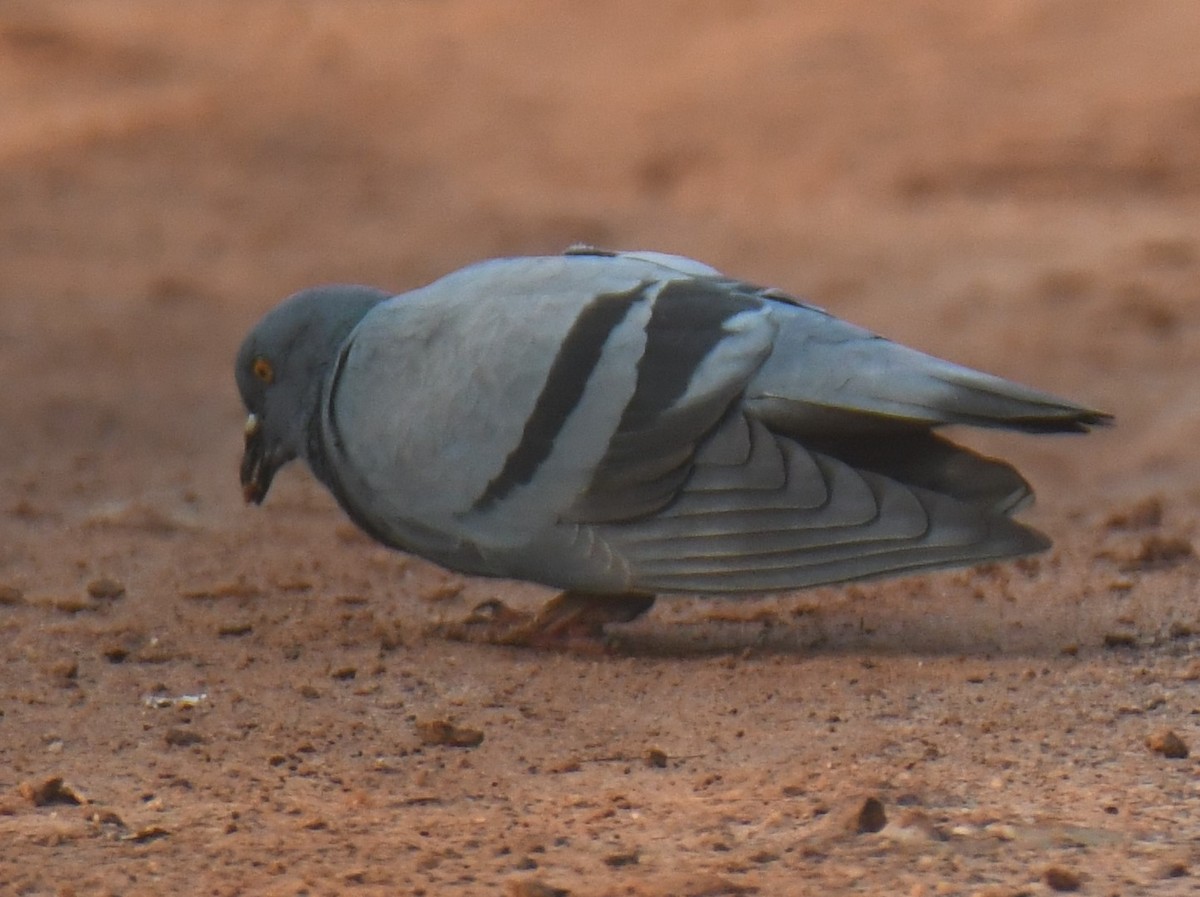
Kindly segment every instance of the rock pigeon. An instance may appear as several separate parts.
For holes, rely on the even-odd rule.
[[[248,413],[241,478],[246,501],[261,504],[279,467],[301,457],[356,524],[379,541],[462,573],[533,581],[565,590],[573,599],[546,618],[576,617],[585,608],[608,606],[624,620],[647,608],[656,593],[733,594],[781,591],[924,569],[973,564],[1045,550],[1050,540],[1010,516],[1032,498],[1031,488],[1011,466],[951,443],[936,431],[944,425],[963,424],[1044,433],[1082,431],[1110,420],[1107,414],[906,348],[779,291],[735,280],[695,260],[653,252],[612,252],[577,246],[558,256],[495,259],[472,265],[400,296],[366,286],[323,286],[296,293],[262,317],[236,355],[236,382]]]

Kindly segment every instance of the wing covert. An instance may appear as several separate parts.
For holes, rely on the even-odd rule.
[[[647,324],[645,348],[637,364],[636,384],[588,486],[565,517],[572,522],[599,523],[633,520],[661,511],[675,498],[692,472],[697,446],[737,404],[751,378],[770,353],[777,328],[765,305],[754,293],[730,289],[727,282],[709,278],[668,280],[657,291]]]

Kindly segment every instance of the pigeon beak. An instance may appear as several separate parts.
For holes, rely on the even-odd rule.
[[[252,413],[247,418],[244,429],[245,447],[240,469],[240,478],[244,500],[248,503],[261,504],[267,494],[277,466],[269,460],[266,448],[264,429],[258,416]]]

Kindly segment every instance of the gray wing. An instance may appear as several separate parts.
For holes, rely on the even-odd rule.
[[[688,327],[725,303],[758,301],[775,326],[771,353],[747,381],[732,377],[703,404],[672,403],[670,389],[661,389],[642,407],[628,407],[588,493],[576,508],[575,522],[598,524],[588,544],[625,576],[630,588],[650,591],[737,592],[791,589],[926,568],[971,564],[1043,550],[1050,541],[1009,517],[1033,497],[1029,486],[1012,467],[950,443],[932,432],[936,426],[955,422],[1036,431],[1077,431],[1107,420],[1108,415],[902,347],[782,295],[714,277],[680,284],[677,291],[695,302],[678,306],[694,315],[648,343],[642,366],[662,365],[671,375],[646,379],[666,383],[679,379],[701,358],[716,329]],[[677,344],[690,350],[672,354]]]
[[[918,426],[929,428],[951,423],[1039,432],[1080,432],[1111,421],[1111,416],[1047,393],[940,359],[896,343],[772,290],[764,293],[772,298],[774,317],[780,330],[774,351],[747,389],[747,405],[759,416],[785,432],[815,437]]]
[[[1010,519],[1006,512],[1030,494],[1026,483],[1006,464],[977,456],[929,434],[904,438],[896,459],[884,450],[875,469],[806,446],[772,431],[754,416],[738,413],[727,419],[697,453],[690,478],[672,505],[650,519],[599,528],[597,536],[624,568],[631,587],[639,590],[726,593],[784,590],[926,568],[969,564],[1042,550],[1050,544],[1041,534]],[[910,470],[903,458],[926,453],[944,463],[913,462]]]
[[[651,313],[645,325],[645,343],[638,361],[635,387],[608,438],[608,444],[588,486],[563,518],[584,523],[637,519],[659,511],[675,499],[691,476],[697,448],[741,397],[752,376],[770,354],[777,329],[764,302],[750,290],[736,290],[710,278],[667,281],[656,290]]]

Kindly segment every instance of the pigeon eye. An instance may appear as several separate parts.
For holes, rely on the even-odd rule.
[[[265,384],[271,384],[274,379],[274,370],[272,365],[265,357],[257,357],[253,362],[251,370],[255,377]]]

